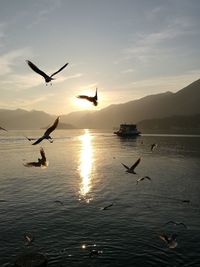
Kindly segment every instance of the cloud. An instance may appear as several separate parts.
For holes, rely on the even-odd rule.
[[[49,15],[56,9],[60,7],[62,2],[61,0],[43,0],[43,1],[36,2],[39,3],[39,4],[37,8],[39,10],[37,10],[35,19],[29,24],[26,26],[27,28],[28,29],[34,26],[42,23],[47,20]]]
[[[28,48],[23,48],[21,49],[17,49],[9,52],[2,55],[0,55],[0,76],[4,76],[13,72],[13,69],[14,67],[17,63],[18,59],[22,59],[20,60],[24,61],[24,57],[25,59],[27,55],[30,55],[31,50]]]

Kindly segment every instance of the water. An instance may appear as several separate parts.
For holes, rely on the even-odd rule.
[[[178,136],[146,135],[133,139],[121,139],[107,131],[81,130],[72,130],[64,131],[58,130],[53,133],[55,143],[51,144],[46,140],[41,143],[45,151],[50,166],[45,169],[24,167],[23,162],[38,160],[40,145],[34,146],[22,136],[39,137],[43,131],[20,131],[0,132],[0,262],[0,266],[12,266],[17,256],[25,251],[38,251],[46,255],[50,266],[107,266],[111,267],[124,266],[152,266],[167,267],[200,266],[200,203],[200,169],[199,165],[200,151],[200,136]],[[158,236],[163,233],[168,234],[177,233],[178,246],[174,249],[170,249]],[[140,156],[142,160],[136,169],[137,175],[127,174],[121,162],[129,166],[133,164]],[[36,236],[32,246],[26,246],[23,236],[27,231]],[[181,226],[163,225],[170,220],[182,222],[188,225],[188,230]],[[90,249],[95,249],[104,253],[90,259],[89,254]],[[136,179],[146,175],[152,177],[152,182],[145,180],[136,185]],[[150,146],[153,142],[158,144],[154,151],[150,152]],[[101,208],[112,203],[115,204],[107,210],[101,210]],[[190,199],[189,203],[181,202]],[[81,245],[87,245],[84,250]],[[55,201],[62,201],[62,204]]]

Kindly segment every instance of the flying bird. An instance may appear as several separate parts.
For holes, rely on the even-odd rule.
[[[178,234],[173,234],[168,237],[167,235],[163,234],[159,236],[161,240],[162,240],[167,244],[169,248],[176,248],[178,244],[177,239],[176,241],[177,235]]]
[[[169,221],[166,223],[165,224],[165,225],[172,224],[176,226],[181,225],[185,228],[187,229],[187,226],[183,223],[181,222]]]
[[[126,172],[134,174],[136,174],[136,172],[134,171],[138,164],[140,163],[141,159],[142,158],[138,158],[138,160],[130,167],[129,167],[122,163],[121,164],[127,169]]]
[[[26,167],[47,167],[48,165],[48,163],[46,159],[45,153],[43,148],[41,146],[40,151],[41,157],[40,159],[39,157],[37,162],[28,162],[23,165]]]
[[[55,200],[54,202],[59,204],[62,205],[63,205],[63,202],[59,200]]]
[[[26,241],[26,243],[24,243],[28,246],[31,245],[31,244],[34,240],[34,236],[30,233],[26,233],[25,232],[24,237]]]
[[[145,176],[143,177],[142,177],[138,179],[137,180],[137,184],[141,181],[146,180],[144,179],[149,179],[147,180],[151,181],[151,178],[149,176]]]
[[[4,129],[6,128],[0,127],[0,130],[3,130],[8,132],[8,130]]]
[[[77,98],[84,99],[85,99],[90,102],[92,102],[94,106],[97,106],[98,104],[97,100],[98,100],[97,92],[97,88],[96,87],[96,92],[94,97],[89,96],[85,95],[81,95],[77,96]]]
[[[37,139],[35,138],[30,138],[26,136],[24,136],[28,141],[32,141]]]
[[[48,75],[37,67],[37,66],[30,61],[28,60],[26,60],[27,63],[31,69],[40,75],[43,76],[44,80],[45,78],[46,85],[50,82],[56,78],[51,78],[54,76],[65,68],[69,63],[67,63],[57,71],[50,75],[50,76]]]
[[[112,205],[113,207],[113,203],[110,204],[106,206],[101,208],[101,210],[108,210]]]
[[[158,145],[155,143],[154,142],[151,146],[151,151],[153,151]]]
[[[52,143],[53,141],[53,140],[50,135],[52,131],[53,132],[55,130],[58,124],[60,117],[57,117],[57,118],[53,124],[53,125],[48,128],[45,132],[44,135],[37,140],[31,145],[35,145],[39,143],[44,139],[46,139]]]

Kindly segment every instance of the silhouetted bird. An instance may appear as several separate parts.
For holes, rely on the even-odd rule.
[[[134,171],[138,164],[140,163],[141,159],[140,157],[129,169],[129,167],[122,163],[121,164],[127,169],[126,172],[134,174],[136,174],[136,172]]]
[[[165,241],[165,242],[168,246],[170,248],[176,248],[178,244],[176,238],[177,238],[177,234],[172,234],[172,235],[168,237],[167,235],[163,234],[159,236],[161,240]]]
[[[31,69],[40,75],[43,76],[43,77],[45,80],[47,86],[47,82],[48,83],[55,79],[56,78],[51,78],[55,75],[64,69],[69,63],[67,63],[57,71],[52,74],[49,76],[41,70],[34,64],[31,61],[27,60],[26,61],[27,63]]]
[[[112,203],[109,205],[101,208],[101,210],[108,210],[112,205],[113,207],[113,203]]]
[[[61,205],[63,205],[63,202],[59,200],[56,200],[53,202],[58,203]]]
[[[151,181],[151,178],[149,176],[145,176],[143,177],[142,177],[137,180],[137,184],[141,181],[145,180],[146,179],[147,179]]]
[[[85,99],[93,103],[94,106],[97,106],[98,104],[97,99],[98,101],[97,91],[97,87],[96,89],[96,93],[94,97],[89,96],[85,95],[81,95],[77,96],[77,98],[84,99]]]
[[[31,145],[35,145],[39,143],[44,139],[46,139],[52,143],[53,141],[53,140],[50,135],[52,131],[53,132],[55,130],[58,124],[60,117],[57,117],[57,118],[53,124],[54,125],[50,126],[45,132],[44,135]]]
[[[165,223],[165,225],[172,224],[176,226],[181,225],[187,229],[187,227],[184,223],[180,222],[171,221],[167,221],[169,222]]]
[[[43,148],[41,146],[40,151],[40,153],[42,158],[40,159],[39,157],[37,162],[28,162],[23,165],[26,167],[47,167],[48,165],[48,163],[46,159],[45,153]]]
[[[3,130],[8,132],[8,130],[4,129],[6,128],[0,127],[0,130]]]
[[[35,138],[30,138],[26,136],[23,136],[29,141],[38,140]]]
[[[151,150],[152,152],[155,148],[156,146],[157,148],[157,144],[155,143],[151,145]]]
[[[30,233],[26,233],[25,232],[24,237],[26,241],[26,243],[25,244],[29,246],[30,244],[31,246],[31,244],[34,240],[34,236]]]

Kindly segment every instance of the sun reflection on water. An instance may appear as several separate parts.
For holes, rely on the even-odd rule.
[[[89,132],[89,130],[85,129],[85,131],[84,135],[81,136],[80,139],[82,143],[82,147],[80,155],[80,165],[79,167],[80,175],[82,179],[80,187],[80,196],[83,197],[88,203],[91,199],[88,196],[88,194],[91,188],[91,175],[93,159],[93,153],[91,141],[91,136]]]

